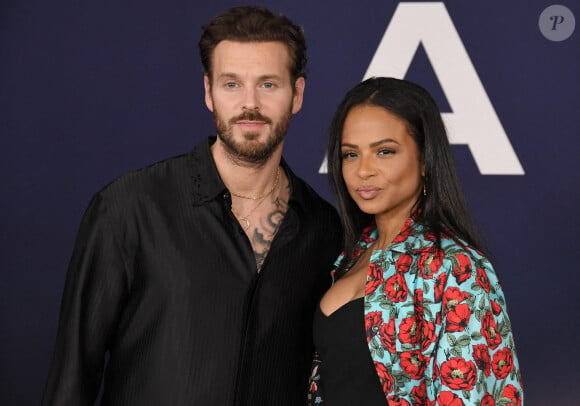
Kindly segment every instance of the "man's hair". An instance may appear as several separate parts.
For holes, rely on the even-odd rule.
[[[358,84],[348,92],[336,110],[330,126],[327,151],[329,180],[337,202],[337,207],[344,225],[345,233],[344,250],[346,259],[350,258],[354,246],[364,227],[368,226],[372,220],[373,216],[363,213],[349,194],[342,175],[342,159],[341,146],[344,123],[349,112],[356,106],[375,106],[380,107],[405,121],[409,133],[416,143],[422,163],[426,166],[424,182],[426,195],[421,195],[415,209],[414,215],[434,233],[439,241],[446,228],[475,248],[483,252],[483,245],[470,214],[462,192],[454,164],[452,152],[439,110],[431,95],[422,87],[412,82],[391,78],[378,77],[368,79]],[[344,270],[345,260],[337,272]]]
[[[205,75],[212,79],[212,63],[213,51],[220,42],[226,40],[238,42],[282,42],[287,48],[290,59],[289,71],[293,83],[300,77],[306,77],[306,45],[303,30],[288,18],[280,14],[276,15],[269,10],[263,7],[240,6],[231,9],[227,12],[216,16],[203,26],[203,33],[199,42],[200,55]]]

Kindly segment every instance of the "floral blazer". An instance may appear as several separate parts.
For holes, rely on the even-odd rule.
[[[365,328],[369,351],[388,405],[460,406],[465,405],[523,405],[523,394],[520,372],[509,318],[503,293],[495,272],[487,258],[448,232],[441,237],[441,249],[437,246],[435,236],[426,230],[424,226],[410,218],[386,250],[373,250],[368,268],[364,305]],[[324,401],[318,368],[323,361],[315,355],[308,393],[308,405],[323,405]],[[378,237],[374,223],[365,230],[355,248],[354,257],[360,256]]]

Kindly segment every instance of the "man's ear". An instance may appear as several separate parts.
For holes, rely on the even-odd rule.
[[[305,87],[305,81],[304,77],[299,77],[296,81],[294,85],[294,93],[292,105],[292,114],[296,114],[300,110],[302,106]]]
[[[211,86],[209,77],[206,75],[204,75],[204,79],[205,99],[205,103],[207,107],[212,113],[214,112],[213,101],[211,95]]]

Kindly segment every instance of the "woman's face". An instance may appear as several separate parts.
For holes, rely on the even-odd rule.
[[[407,130],[406,122],[382,107],[367,105],[361,105],[351,109],[346,118],[343,128],[341,144],[342,166],[342,173],[348,192],[363,212],[377,216],[394,216],[408,218],[422,191],[424,169],[416,143]]]

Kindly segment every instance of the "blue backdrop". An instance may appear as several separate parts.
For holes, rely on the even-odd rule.
[[[372,60],[380,74],[398,75],[422,84],[436,96],[452,133],[457,164],[470,207],[490,247],[508,300],[528,406],[577,404],[580,354],[577,346],[580,330],[576,311],[579,307],[578,246],[580,183],[577,166],[580,149],[580,33],[572,20],[580,15],[579,0],[560,0],[564,8],[546,9],[554,3],[540,0],[451,1],[415,3],[380,0],[291,1],[266,1],[262,4],[288,15],[304,27],[309,45],[309,72],[303,109],[292,121],[284,152],[293,169],[331,201],[326,175],[319,173],[328,123],[344,92],[364,77]],[[212,117],[203,104],[203,85],[197,47],[202,25],[212,16],[239,3],[231,1],[198,2],[183,0],[52,0],[0,0],[0,187],[2,191],[0,225],[0,405],[38,405],[52,352],[65,273],[80,218],[92,194],[119,174],[186,151],[213,131]]]

